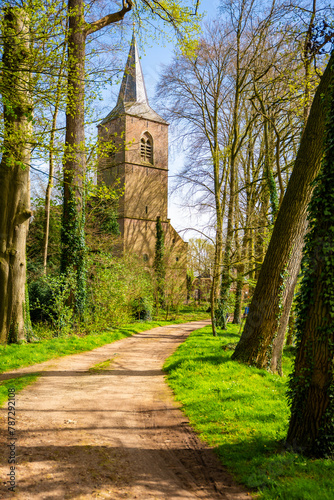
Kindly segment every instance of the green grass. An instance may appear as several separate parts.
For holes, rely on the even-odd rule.
[[[91,373],[100,373],[107,369],[109,369],[113,361],[113,358],[112,358],[99,363],[98,363],[87,370]]]
[[[286,350],[283,364],[285,376],[281,377],[230,360],[232,347],[238,340],[238,325],[229,325],[227,331],[214,338],[209,327],[193,332],[189,337],[166,362],[164,368],[168,374],[168,382],[174,391],[191,423],[202,439],[215,449],[223,464],[227,466],[239,481],[258,494],[258,498],[264,499],[305,500],[334,500],[334,460],[311,460],[287,451],[283,447],[282,442],[286,436],[289,414],[285,393],[288,374],[292,367],[293,349]]]
[[[192,304],[188,305],[184,305],[180,308],[178,312],[168,311],[168,322],[172,322],[176,324],[178,323],[182,323],[199,320],[206,319],[210,319],[210,315],[207,311],[209,304],[208,303],[198,306]],[[160,309],[158,319],[162,320],[166,320],[166,311]]]
[[[172,324],[186,322],[208,318],[209,316],[203,309],[186,306],[178,313],[176,318],[171,315],[168,321],[162,319],[148,322],[138,322],[121,327],[107,328],[102,333],[97,332],[85,335],[74,335],[55,338],[52,337],[53,331],[43,326],[37,325],[34,332],[41,339],[37,342],[20,344],[0,345],[0,373],[2,373],[23,367],[33,365],[45,361],[72,354],[88,351],[130,336],[137,333],[157,327]],[[0,407],[7,400],[8,388],[15,388],[17,393],[28,385],[34,382],[39,375],[37,374],[32,374],[0,382]],[[108,360],[95,366],[90,369],[90,373],[99,373],[108,367],[112,360]]]
[[[171,317],[169,321],[159,320],[147,322],[137,322],[122,327],[108,328],[103,331],[80,336],[76,335],[52,338],[52,331],[43,329],[36,330],[35,332],[39,337],[44,336],[40,341],[32,343],[4,345],[0,346],[0,373],[42,362],[51,359],[82,352],[88,351],[104,345],[146,330],[160,326],[191,321],[208,318],[208,313],[188,307],[184,307],[180,312],[177,317]]]
[[[15,388],[15,392],[18,392],[28,385],[36,381],[39,375],[40,374],[32,374],[26,375],[21,377],[0,382],[0,408],[8,399],[8,389],[12,389]]]

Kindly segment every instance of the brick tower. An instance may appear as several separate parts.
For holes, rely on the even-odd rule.
[[[152,266],[155,252],[156,226],[157,216],[161,219],[165,235],[165,246],[168,257],[168,266],[179,270],[184,280],[186,275],[186,259],[187,245],[173,228],[167,216],[168,190],[168,123],[155,112],[149,105],[136,42],[133,36],[122,82],[116,106],[98,126],[99,142],[110,148],[114,145],[109,154],[105,154],[99,160],[98,181],[103,180],[106,185],[113,185],[118,178],[125,192],[119,202],[119,222],[122,239],[122,253],[136,253],[147,262],[147,266]]]

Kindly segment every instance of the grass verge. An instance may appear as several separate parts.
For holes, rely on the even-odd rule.
[[[28,366],[52,359],[72,354],[88,351],[104,345],[146,330],[160,326],[163,326],[208,318],[209,314],[202,311],[198,311],[187,308],[180,312],[177,318],[173,317],[168,321],[161,320],[146,322],[139,322],[120,327],[108,328],[103,331],[80,336],[74,335],[55,338],[50,337],[53,333],[49,330],[49,337],[33,343],[4,345],[0,346],[0,373],[23,367]]]
[[[289,414],[285,393],[288,374],[292,368],[293,349],[288,349],[285,353],[283,365],[285,375],[280,377],[261,370],[231,361],[232,348],[239,338],[237,325],[228,325],[228,331],[220,333],[218,337],[214,338],[210,327],[195,331],[188,338],[165,363],[164,368],[168,375],[168,383],[174,391],[178,400],[182,402],[184,410],[194,428],[205,442],[214,447],[223,464],[227,466],[238,480],[257,493],[256,498],[268,500],[334,500],[334,460],[311,460],[299,455],[286,451],[283,447],[282,442],[286,436]]]
[[[8,389],[12,389],[15,388],[15,394],[21,390],[28,385],[36,381],[40,374],[34,374],[26,375],[21,377],[0,382],[0,408],[8,399]]]

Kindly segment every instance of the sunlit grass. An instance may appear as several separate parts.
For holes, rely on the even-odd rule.
[[[228,325],[228,331],[219,333],[217,338],[212,337],[211,327],[195,331],[190,336],[167,361],[164,368],[168,373],[168,382],[175,392],[177,399],[183,403],[184,410],[196,430],[204,441],[213,446],[224,464],[247,486],[257,491],[260,499],[313,500],[334,500],[334,462],[330,460],[310,460],[286,451],[282,445],[286,435],[289,416],[289,412],[285,394],[288,374],[292,367],[293,350],[289,347],[284,358],[284,376],[280,377],[230,360],[232,352],[231,348],[238,340],[238,325]]]
[[[122,327],[108,328],[103,331],[99,331],[85,335],[73,335],[55,338],[52,337],[53,332],[48,328],[37,326],[34,333],[41,339],[35,343],[2,345],[0,347],[0,373],[42,362],[51,359],[77,353],[88,351],[130,336],[137,333],[157,327],[178,323],[187,322],[207,318],[210,316],[204,310],[191,307],[184,307],[179,313],[176,319],[172,317],[167,321],[164,320],[162,314],[158,320],[146,322],[136,322]]]
[[[100,373],[107,369],[109,369],[113,361],[113,359],[111,358],[99,363],[98,363],[87,370],[91,373]]]
[[[8,399],[8,389],[12,389],[15,388],[15,394],[21,390],[28,385],[36,381],[39,375],[37,374],[31,374],[29,375],[21,376],[21,377],[0,382],[0,408]]]

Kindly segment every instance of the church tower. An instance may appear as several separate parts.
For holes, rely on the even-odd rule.
[[[161,219],[165,235],[165,247],[170,249],[170,260],[173,266],[183,270],[183,275],[186,271],[186,255],[187,245],[172,227],[167,216],[168,190],[168,123],[153,110],[149,105],[135,37],[133,36],[123,78],[116,106],[98,126],[99,142],[105,152],[101,154],[99,161],[98,179],[108,185],[114,185],[118,179],[124,192],[119,202],[119,222],[121,234],[122,253],[136,253],[147,262],[147,266],[152,266],[154,261],[157,217]]]

